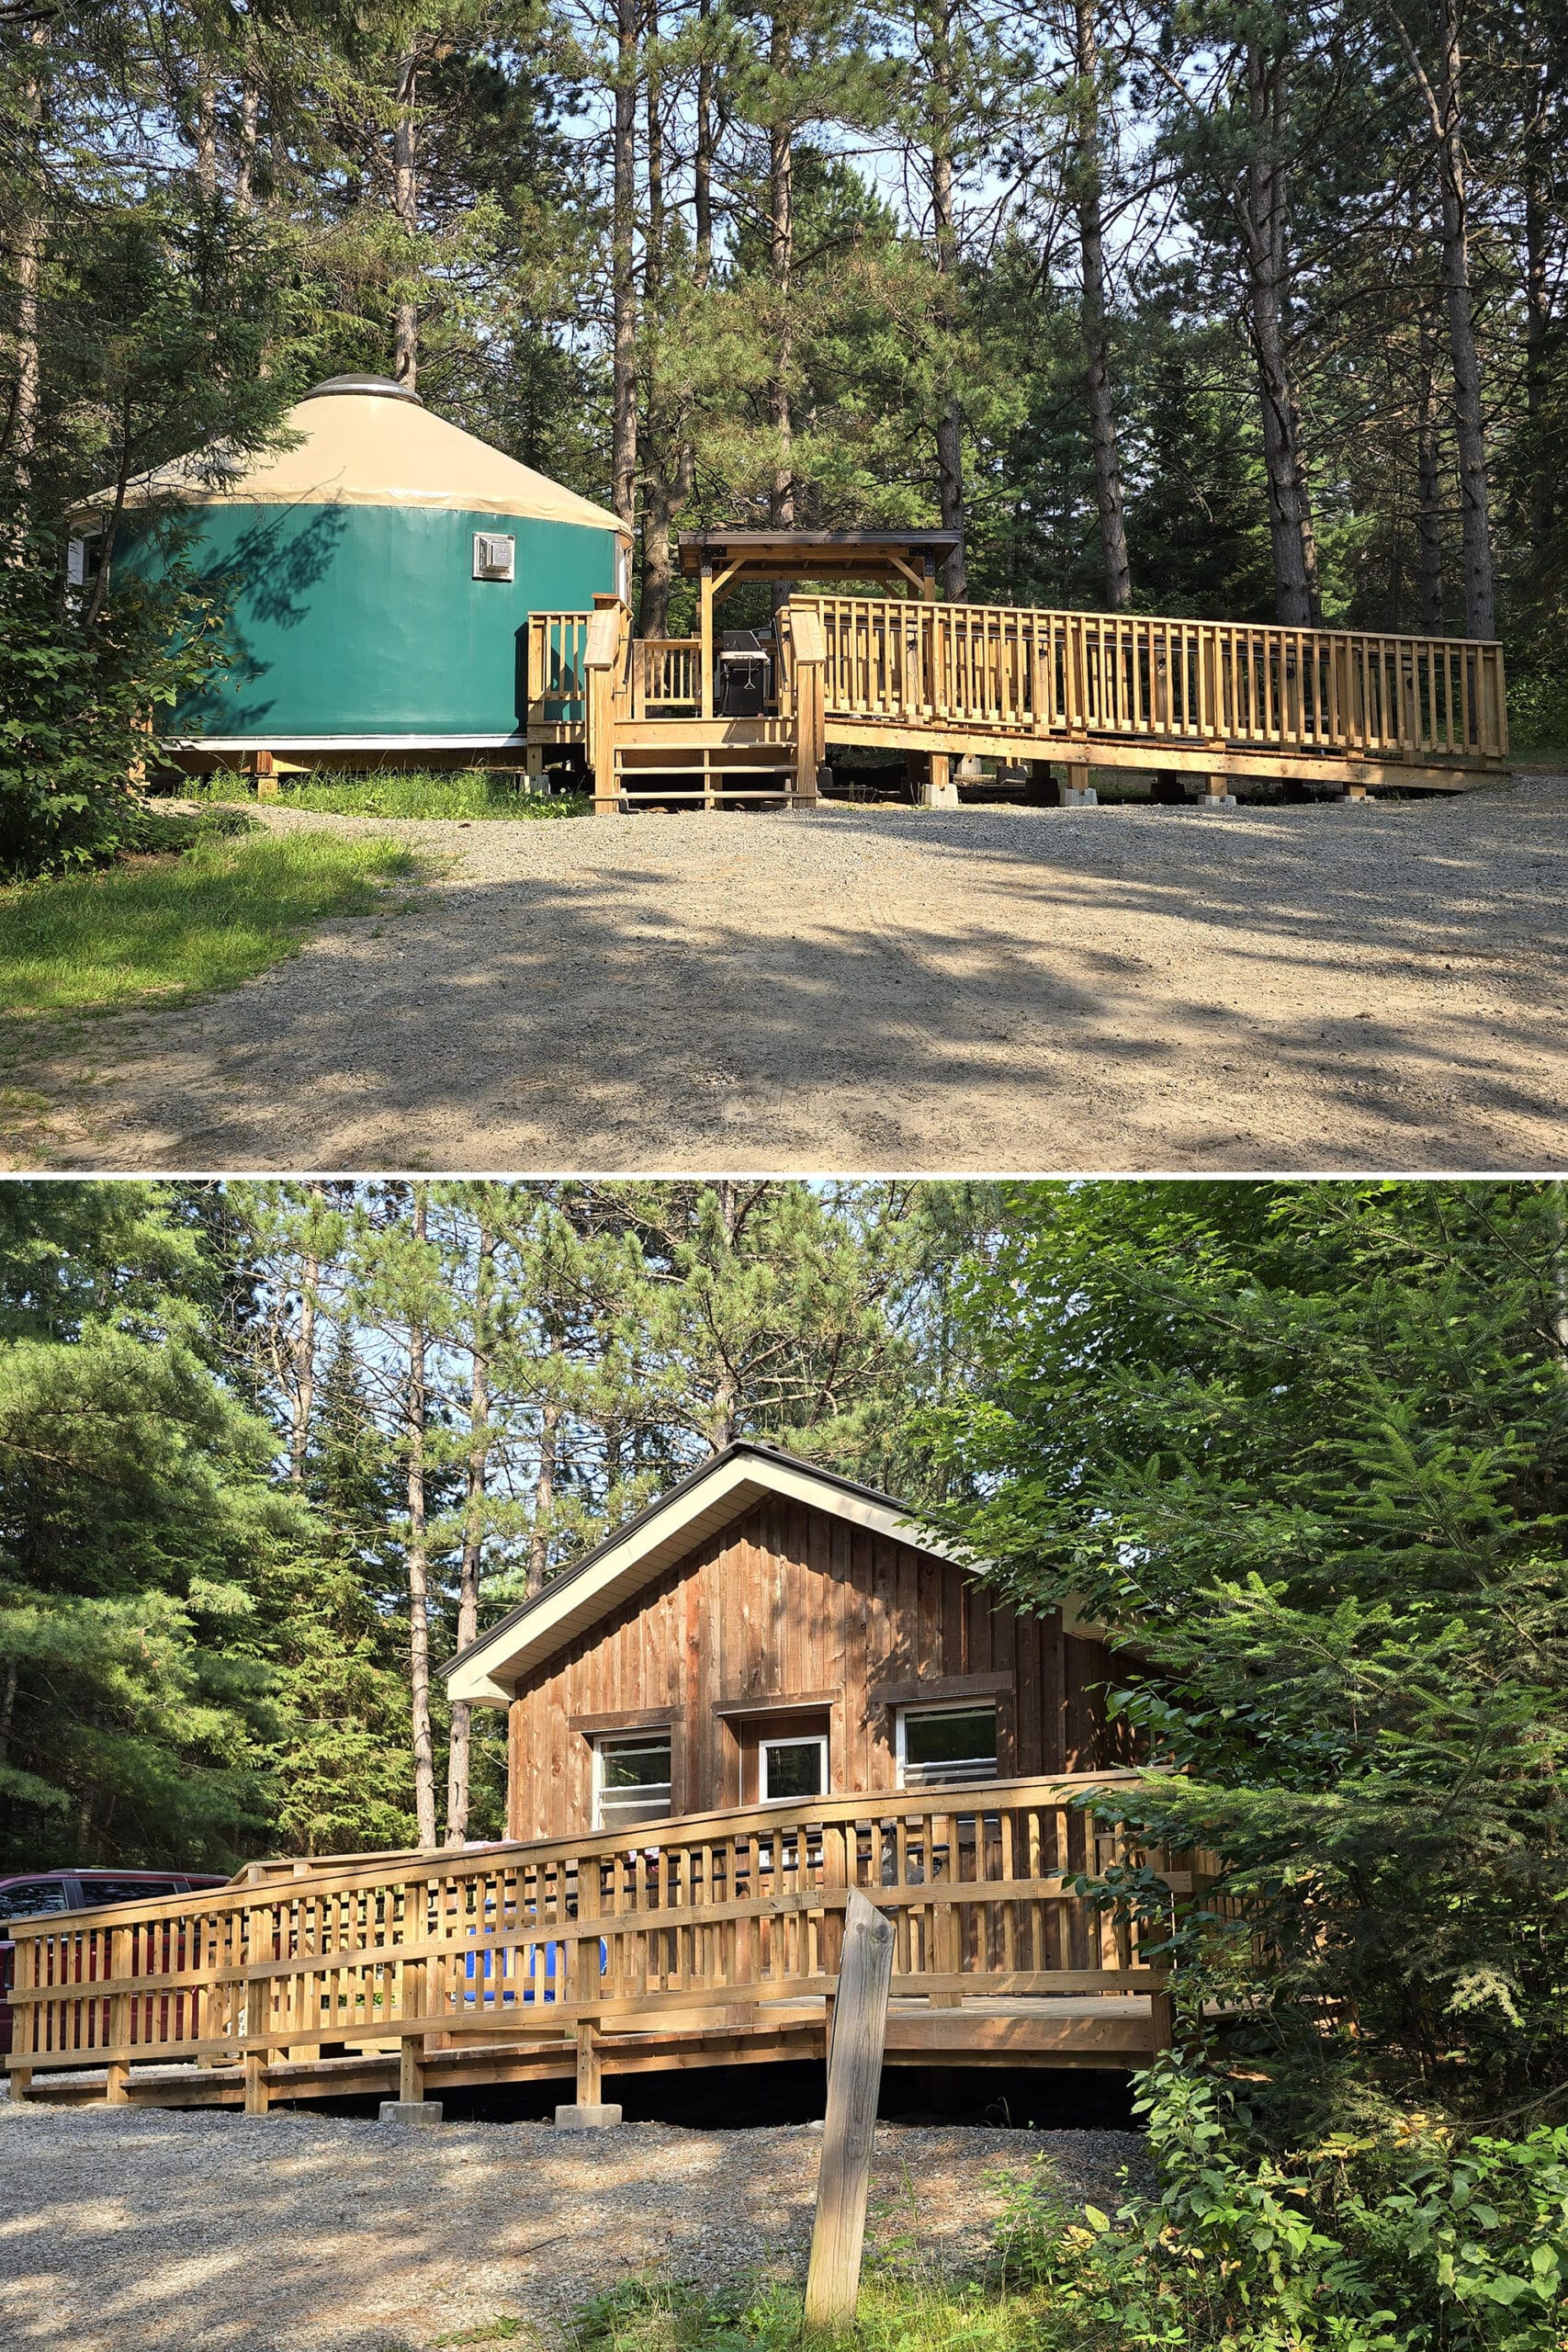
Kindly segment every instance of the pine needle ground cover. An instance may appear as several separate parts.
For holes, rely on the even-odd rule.
[[[369,914],[384,904],[388,886],[416,875],[417,861],[399,843],[312,833],[237,839],[204,833],[181,855],[151,857],[91,875],[40,879],[0,891],[0,1018],[30,1024],[153,1004],[165,1005],[239,985],[295,951],[310,926],[335,916]]]

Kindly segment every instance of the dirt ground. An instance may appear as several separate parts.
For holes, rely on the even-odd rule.
[[[413,2352],[508,2318],[523,2324],[515,2341],[560,2352],[573,2341],[571,2317],[589,2297],[634,2275],[718,2285],[802,2273],[808,2245],[821,2133],[803,2125],[721,2133],[641,2123],[605,2132],[563,2134],[545,2123],[446,2123],[432,2132],[280,2110],[264,2119],[150,2109],[44,2109],[0,2103],[0,2340],[19,2352]],[[1141,2142],[1123,2132],[882,2127],[877,2133],[869,2243],[875,2259],[966,2272],[989,2262],[1009,2183],[1041,2163],[1062,2199],[1115,2206],[1122,2165],[1141,2166]]]
[[[142,1170],[1531,1170],[1568,1165],[1568,776],[1529,776],[1458,797],[1204,812],[1132,806],[1071,811],[826,807],[818,813],[454,826],[267,812],[268,823],[385,831],[422,846],[438,868],[404,913],[335,922],[299,956],[229,996],[189,1010],[93,1023],[89,1046],[25,1074],[51,1107],[18,1131],[10,1165]]]

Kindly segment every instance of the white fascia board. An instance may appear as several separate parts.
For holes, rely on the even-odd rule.
[[[430,751],[488,748],[525,748],[528,737],[522,731],[508,734],[433,735],[318,735],[292,734],[159,738],[161,748],[171,751],[204,752],[308,751]]]
[[[610,1547],[586,1574],[566,1577],[547,1589],[521,1623],[498,1626],[492,1640],[478,1645],[446,1683],[451,1700],[502,1707],[510,1704],[515,1684],[526,1672],[612,1611],[711,1534],[770,1494],[818,1508],[878,1533],[965,1566],[963,1558],[904,1513],[787,1464],[743,1453],[672,1498],[667,1507]]]

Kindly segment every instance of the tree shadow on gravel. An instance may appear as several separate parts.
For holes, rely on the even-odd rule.
[[[1172,811],[921,814],[836,808],[817,819],[638,820],[572,833],[546,872],[447,883],[384,930],[340,923],[299,959],[188,1015],[144,1018],[127,1037],[143,1058],[111,1080],[88,1165],[528,1169],[740,1167],[1517,1166],[1561,1159],[1567,1056],[1560,1004],[1568,859],[1548,808],[1512,829],[1506,878],[1461,802],[1440,808],[1288,810],[1220,818]],[[889,899],[890,848],[908,845],[896,904]],[[833,852],[829,876],[809,844],[815,835]]]

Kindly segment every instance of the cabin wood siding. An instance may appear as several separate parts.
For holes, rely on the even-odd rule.
[[[1092,1690],[1111,1671],[1104,1645],[1064,1634],[1058,1611],[1041,1619],[1021,1616],[949,1563],[803,1504],[771,1498],[700,1544],[643,1592],[524,1678],[509,1711],[509,1836],[519,1838],[570,1837],[591,1827],[593,1736],[623,1717],[671,1724],[672,1809],[684,1815],[742,1804],[743,1753],[756,1740],[743,1706],[806,1697],[829,1715],[830,1785],[834,1792],[880,1792],[896,1786],[895,1713],[887,1695],[962,1696],[931,1687],[985,1676],[998,1708],[998,1771],[1005,1777],[1099,1769],[1114,1762]]]

